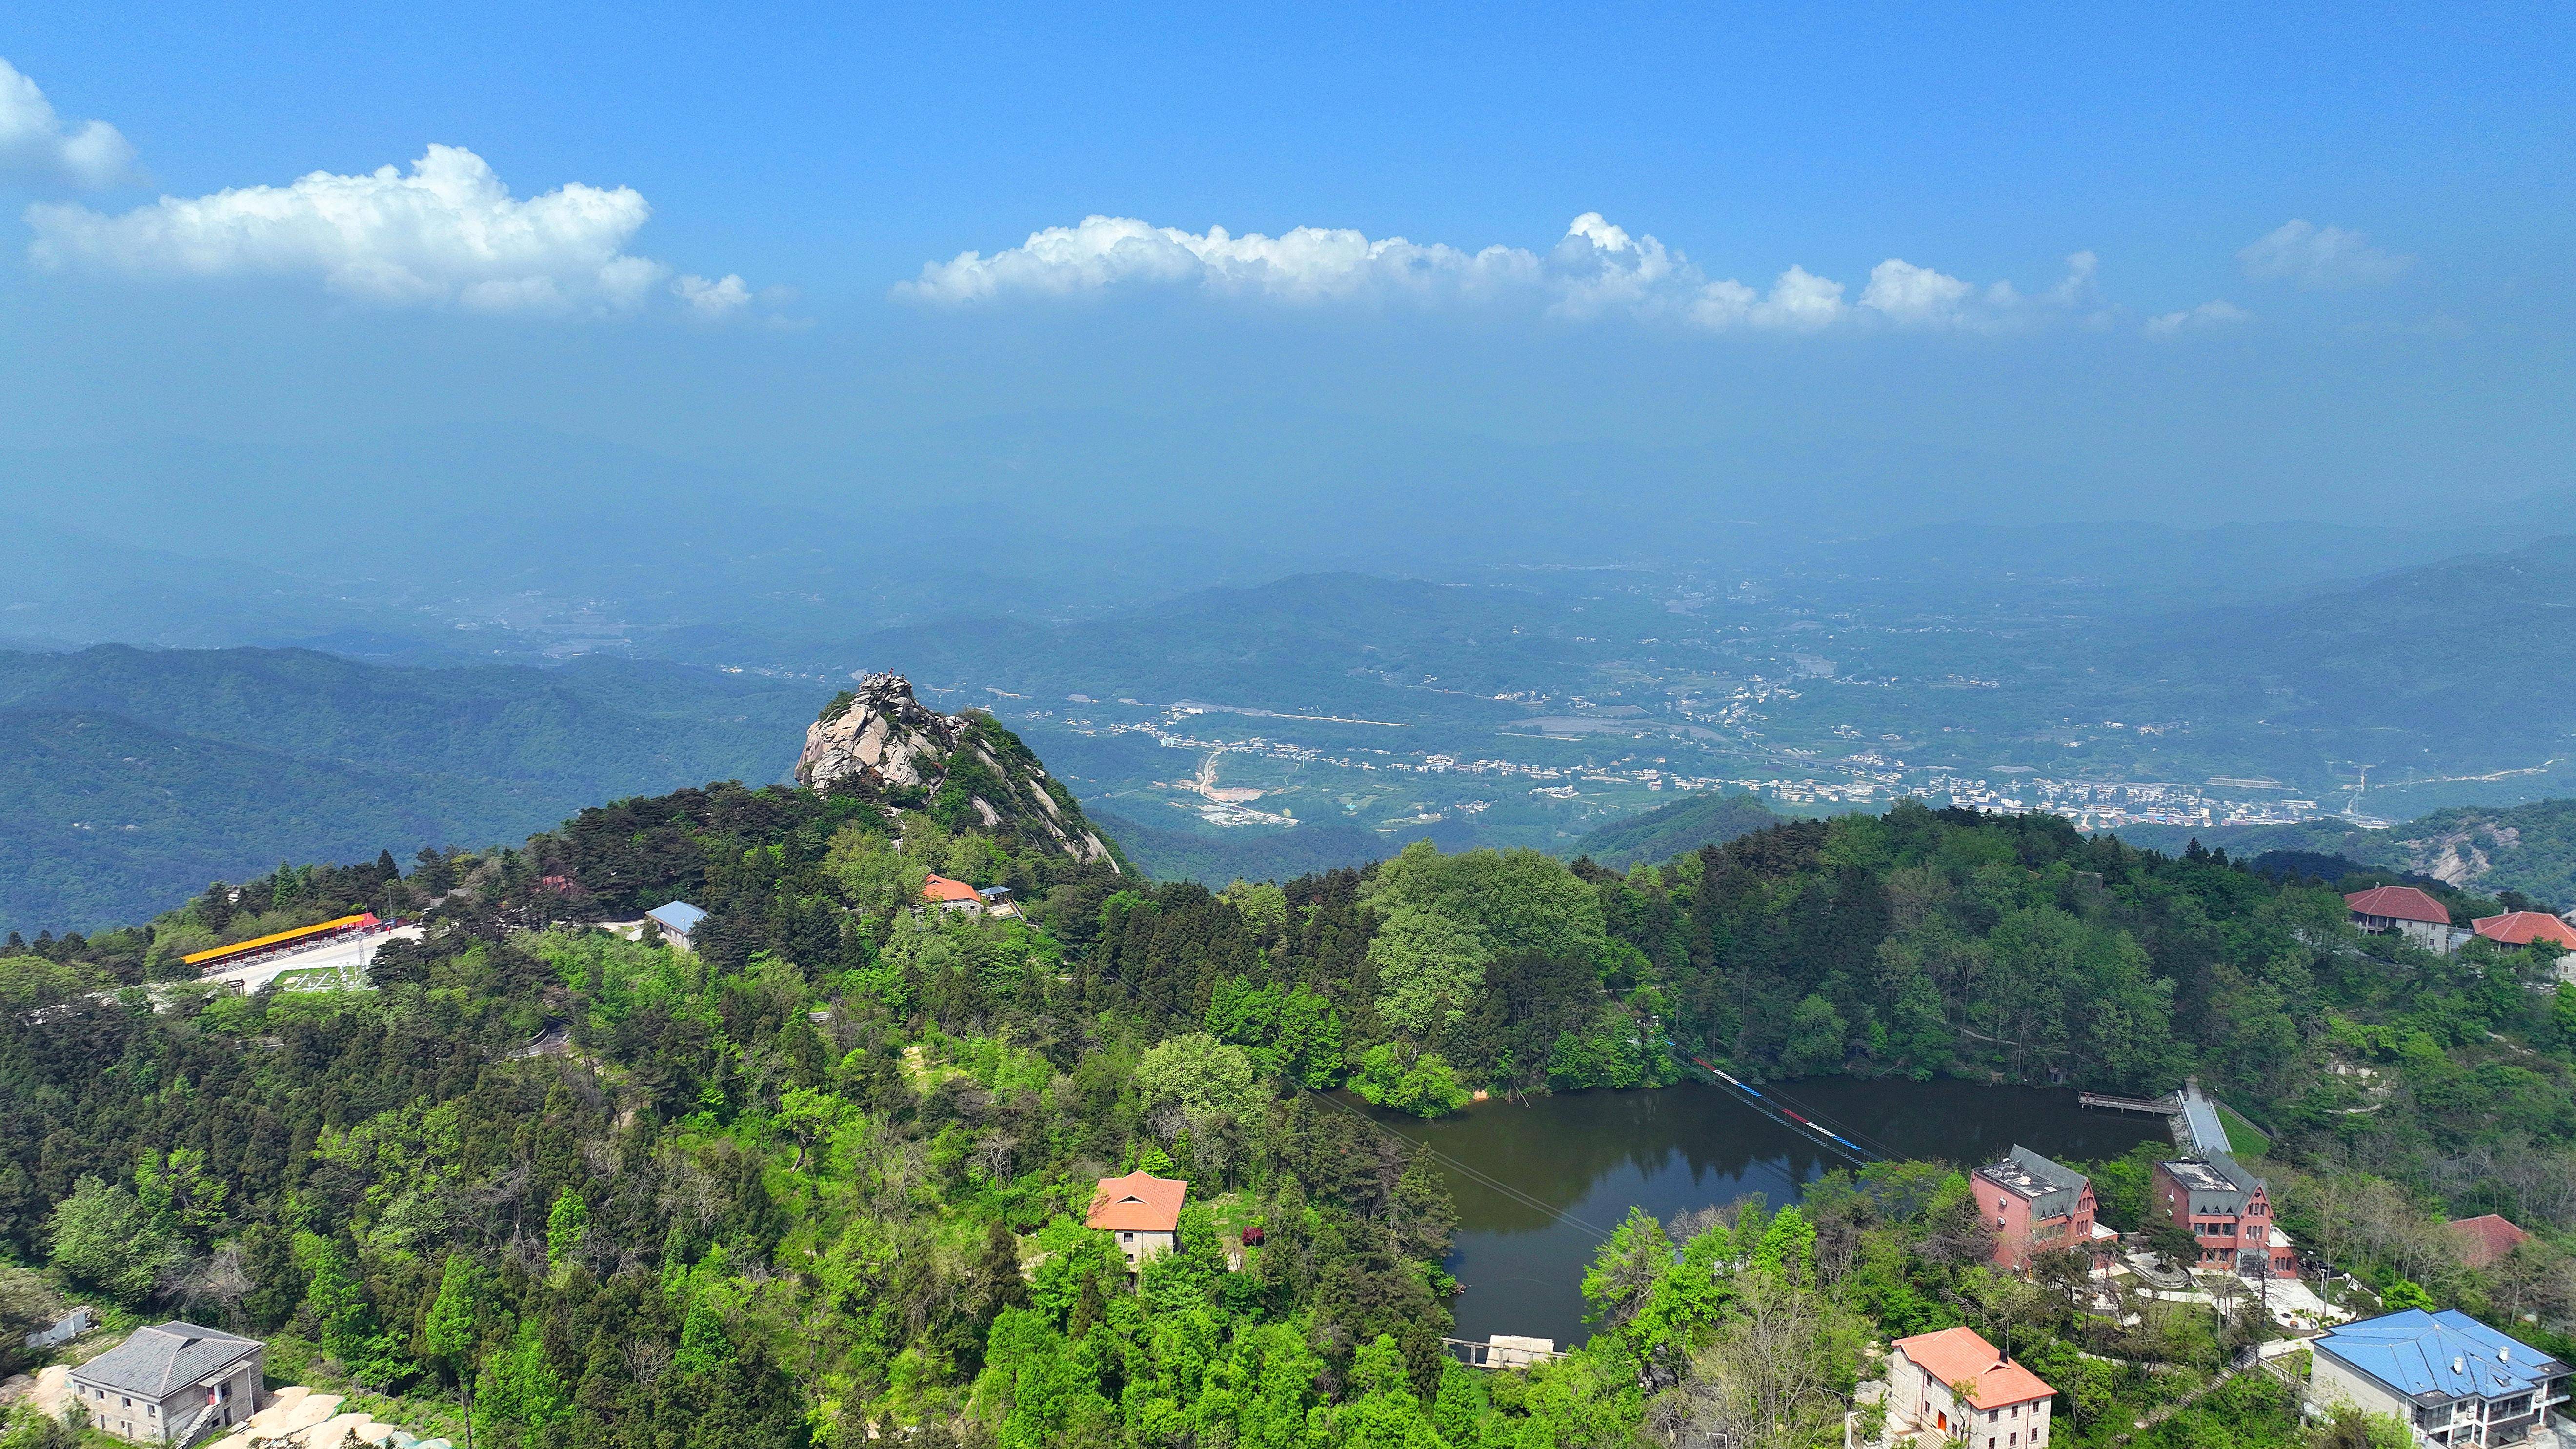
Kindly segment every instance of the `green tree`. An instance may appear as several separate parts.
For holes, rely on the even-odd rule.
[[[1847,1022],[1826,997],[1812,993],[1801,1000],[1790,1015],[1788,1040],[1782,1052],[1781,1069],[1786,1076],[1797,1077],[1821,1075],[1840,1070],[1846,1057]]]
[[[1393,1028],[1417,1039],[1427,1036],[1457,1011],[1482,982],[1485,958],[1483,942],[1474,928],[1443,913],[1401,906],[1387,915],[1369,945],[1369,960],[1377,969],[1379,985],[1378,1016]]]
[[[1351,1080],[1351,1089],[1373,1104],[1428,1118],[1440,1117],[1463,1106],[1473,1098],[1448,1063],[1435,1052],[1421,1052],[1410,1057],[1393,1043],[1380,1043],[1362,1055],[1359,1070]]]
[[[481,1295],[480,1275],[473,1261],[462,1251],[451,1251],[443,1265],[439,1287],[423,1323],[422,1340],[426,1355],[445,1370],[452,1382],[464,1384],[471,1380],[479,1342],[478,1302]]]
[[[2409,1309],[2432,1310],[2436,1305],[2430,1293],[2420,1284],[2402,1277],[2395,1280],[2382,1295],[2382,1306],[2390,1312]]]
[[[525,1440],[536,1440],[568,1416],[572,1407],[563,1380],[546,1353],[540,1323],[533,1316],[522,1318],[512,1339],[487,1363],[477,1382],[472,1419],[477,1436],[489,1440],[499,1433],[517,1429]]]
[[[702,1374],[713,1373],[735,1362],[736,1350],[712,1294],[702,1290],[694,1296],[685,1315],[679,1343],[673,1362],[684,1373]]]
[[[1353,1362],[1352,1381],[1355,1392],[1335,1416],[1334,1445],[1339,1449],[1447,1449],[1439,1433],[1410,1384],[1404,1361],[1392,1337],[1381,1334],[1360,1349]]]
[[[1203,1032],[1165,1039],[1144,1053],[1136,1068],[1135,1081],[1149,1109],[1170,1104],[1181,1109],[1194,1135],[1203,1134],[1228,1119],[1249,1128],[1262,1123],[1273,1094],[1255,1073],[1250,1057],[1241,1046],[1220,1042]]]
[[[353,1258],[339,1241],[308,1232],[295,1235],[295,1256],[307,1279],[306,1301],[319,1323],[319,1345],[362,1383],[382,1388],[413,1368],[395,1336],[382,1326]]]
[[[585,1200],[567,1186],[559,1192],[548,1214],[547,1251],[549,1266],[560,1270],[579,1248],[586,1234],[588,1223],[588,1208]]]
[[[163,1272],[175,1262],[180,1249],[168,1230],[130,1191],[91,1175],[78,1179],[72,1194],[57,1205],[46,1226],[53,1264],[72,1279],[103,1291],[129,1307],[140,1305],[152,1294]]]

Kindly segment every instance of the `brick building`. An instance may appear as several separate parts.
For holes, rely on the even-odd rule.
[[[2077,1247],[2101,1256],[2118,1235],[2096,1221],[2096,1197],[2086,1176],[2016,1143],[2005,1159],[1977,1170],[1969,1180],[1983,1219],[1996,1230],[1994,1264],[2011,1269],[2024,1268],[2033,1254]]]
[[[2193,1235],[2200,1247],[2196,1266],[2203,1271],[2263,1271],[2273,1276],[2296,1277],[2297,1265],[2292,1242],[2273,1222],[2266,1184],[2227,1154],[2211,1154],[2201,1158],[2157,1163],[2152,1179],[2150,1209]],[[2248,1259],[2247,1254],[2261,1254],[2259,1261]]]

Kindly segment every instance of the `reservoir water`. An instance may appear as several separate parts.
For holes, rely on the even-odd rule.
[[[1434,1159],[1460,1213],[1449,1270],[1467,1289],[1453,1302],[1459,1338],[1482,1340],[1499,1333],[1546,1336],[1565,1346],[1586,1337],[1579,1281],[1600,1240],[1634,1205],[1666,1222],[1681,1212],[1761,1192],[1773,1207],[1796,1200],[1805,1185],[1833,1167],[1851,1165],[1797,1129],[1762,1116],[1730,1089],[1692,1083],[1657,1090],[1588,1092],[1478,1105],[1458,1116],[1428,1123],[1384,1113],[1372,1113],[1399,1132],[1552,1209],[1554,1215]],[[2063,1161],[2114,1158],[2142,1141],[2165,1140],[2163,1119],[2081,1109],[2075,1092],[1940,1080],[1922,1082],[1831,1078],[1788,1085],[1800,1109],[1891,1156],[1945,1160],[1966,1169],[1998,1159],[2016,1142]]]

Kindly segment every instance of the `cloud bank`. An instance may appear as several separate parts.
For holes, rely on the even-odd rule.
[[[284,187],[255,186],[189,199],[171,198],[115,216],[68,204],[36,204],[26,216],[36,235],[29,254],[40,268],[160,279],[259,276],[316,279],[335,295],[388,306],[454,306],[491,313],[629,313],[663,301],[694,317],[718,319],[741,312],[753,298],[740,276],[709,280],[623,250],[651,214],[646,200],[632,188],[605,189],[574,183],[526,200],[517,199],[481,157],[463,148],[434,145],[405,174],[388,165],[364,176],[314,172]]]
[[[2171,337],[2186,333],[2228,328],[2252,320],[2252,314],[2223,299],[2215,299],[2191,308],[2158,315],[2149,319],[2143,329],[2148,336]]]
[[[134,178],[134,149],[115,127],[99,119],[76,123],[64,122],[35,82],[0,58],[0,179],[68,184],[85,189],[112,186]]]
[[[1714,331],[1816,332],[1842,325],[1948,331],[1989,332],[2105,316],[2094,286],[2097,259],[2088,251],[2068,257],[2066,276],[2043,293],[2024,294],[2007,282],[1979,285],[1895,258],[1879,263],[1854,299],[1842,283],[1792,265],[1763,288],[1707,276],[1680,251],[1585,212],[1546,254],[1500,245],[1473,251],[1393,237],[1374,240],[1355,230],[1297,227],[1278,236],[1184,231],[1127,218],[1092,215],[1075,226],[1043,229],[1015,248],[928,264],[895,294],[928,305],[964,305],[1017,296],[1066,296],[1132,288],[1184,289],[1297,304],[1349,301],[1381,303],[1519,303],[1571,321],[1621,315]]]
[[[2407,270],[2415,259],[2411,255],[2395,254],[2371,246],[2365,234],[2330,226],[2320,227],[2296,218],[2242,249],[2237,255],[2246,276],[2258,280],[2287,280],[2306,290],[2339,289],[2385,285]]]

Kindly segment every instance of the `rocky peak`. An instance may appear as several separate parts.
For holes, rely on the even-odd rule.
[[[861,677],[857,689],[840,693],[810,727],[794,774],[798,782],[818,790],[844,780],[871,794],[927,788],[942,774],[941,764],[967,728],[963,718],[940,714],[919,703],[906,676],[879,672]]]
[[[857,688],[839,694],[810,727],[794,774],[799,783],[818,790],[850,790],[892,806],[924,809],[950,828],[975,828],[1047,842],[1083,860],[1115,860],[1070,793],[1051,778],[1019,739],[984,712],[946,716],[919,703],[904,675],[882,673],[860,676]]]

